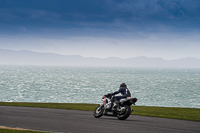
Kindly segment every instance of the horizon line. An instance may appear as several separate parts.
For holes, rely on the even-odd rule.
[[[49,52],[41,52],[29,50],[20,50],[10,49],[0,48],[0,50],[8,50],[18,52],[22,51],[26,51],[35,53],[46,54],[53,54],[63,56],[79,56],[85,58],[92,58],[101,59],[116,58],[124,60],[129,59],[138,58],[145,57],[143,58],[156,59],[161,59],[166,61],[170,61],[174,60],[185,59],[190,58],[199,59],[200,61],[200,58],[194,57],[185,57],[173,59],[165,59],[161,57],[149,57],[140,55],[140,56],[125,58],[118,57],[114,56],[104,57],[105,58],[97,57],[90,57],[79,55],[66,55],[57,53]]]

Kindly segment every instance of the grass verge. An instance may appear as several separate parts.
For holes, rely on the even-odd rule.
[[[131,106],[131,107],[134,111],[133,110],[132,115],[137,115],[146,116],[157,117],[168,118],[185,120],[198,121],[200,121],[200,109],[198,108],[186,108],[168,107],[161,107],[143,106]],[[99,105],[97,104],[93,104],[75,103],[33,103],[15,102],[0,102],[0,105],[9,106],[15,106],[34,107],[48,108],[65,109],[82,110],[89,111],[94,111],[94,109]]]
[[[0,129],[0,132],[3,133],[43,133],[45,132],[33,131],[29,131],[25,130],[24,132],[24,130],[20,130],[8,129]]]
[[[51,133],[49,132],[37,131],[28,129],[16,128],[12,128],[8,127],[0,126],[0,133]]]
[[[12,129],[0,129],[0,132],[3,133],[47,133],[47,132],[33,131],[24,130]]]

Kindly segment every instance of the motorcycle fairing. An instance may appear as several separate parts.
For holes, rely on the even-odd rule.
[[[130,101],[130,103],[135,104],[135,103],[137,100],[137,98],[127,97],[128,98],[124,98],[120,100],[120,102],[122,105],[128,101]]]

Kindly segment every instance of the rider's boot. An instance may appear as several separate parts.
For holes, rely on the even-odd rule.
[[[119,101],[115,101],[113,106],[112,109],[112,110],[116,110],[119,105]]]

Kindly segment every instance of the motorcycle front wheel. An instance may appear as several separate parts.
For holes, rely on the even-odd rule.
[[[129,117],[131,113],[131,109],[130,106],[126,105],[123,106],[121,106],[126,108],[124,109],[117,114],[117,118],[120,120],[124,120],[128,118]]]
[[[104,109],[102,105],[100,108],[100,104],[94,111],[93,114],[95,118],[100,118],[103,114]]]

